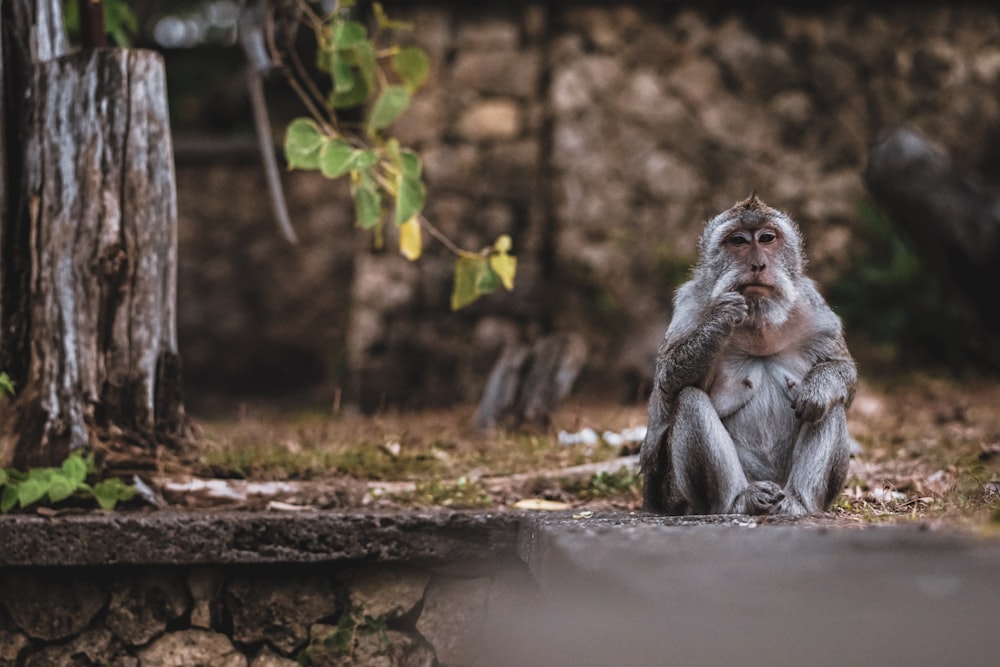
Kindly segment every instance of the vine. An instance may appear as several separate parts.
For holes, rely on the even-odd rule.
[[[477,252],[460,248],[421,214],[427,199],[420,157],[385,132],[407,109],[413,95],[425,84],[431,65],[425,50],[412,46],[402,46],[393,39],[399,32],[413,30],[410,24],[390,19],[379,2],[372,3],[375,28],[370,34],[365,25],[351,18],[355,0],[341,0],[333,10],[321,16],[304,0],[296,0],[304,21],[315,33],[317,46],[316,67],[330,79],[325,94],[292,50],[289,56],[291,67],[285,69],[292,88],[301,99],[310,116],[294,119],[287,128],[284,144],[286,159],[290,169],[317,170],[330,179],[349,178],[357,226],[372,232],[376,246],[384,244],[384,226],[389,218],[399,231],[399,252],[413,262],[423,253],[423,231],[432,236],[456,256],[451,306],[455,311],[502,286],[512,291],[517,267],[509,235],[502,235],[491,245]],[[337,112],[363,106],[363,120],[357,124],[344,122]]]

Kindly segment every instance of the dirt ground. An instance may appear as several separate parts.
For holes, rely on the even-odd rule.
[[[646,407],[576,399],[568,402],[556,414],[549,429],[522,432],[478,431],[472,427],[473,407],[368,416],[316,412],[292,415],[243,408],[233,419],[195,422],[196,446],[184,456],[164,455],[151,485],[170,506],[287,511],[316,508],[439,506],[481,508],[571,509],[580,511],[639,510],[642,486],[636,471],[637,443],[625,441],[633,428],[646,425]],[[906,378],[863,383],[849,413],[850,431],[864,451],[853,458],[847,486],[823,520],[842,523],[924,520],[964,523],[987,528],[1000,527],[1000,383],[994,379],[963,381],[913,375]]]

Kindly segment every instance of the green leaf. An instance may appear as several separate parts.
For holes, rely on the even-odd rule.
[[[16,505],[19,493],[16,485],[10,484],[4,487],[2,495],[0,498],[0,512],[6,514]]]
[[[109,478],[94,485],[92,492],[101,508],[106,510],[110,510],[114,509],[118,502],[130,500],[135,495],[135,487],[126,484],[121,480],[117,478]]]
[[[417,155],[409,151],[404,151],[399,154],[399,175],[397,179],[397,191],[394,221],[396,225],[401,225],[418,215],[424,206],[426,199],[426,191],[421,178],[421,162]]]
[[[501,280],[497,273],[491,268],[488,263],[484,263],[484,269],[479,273],[476,287],[480,295],[492,294],[501,284]]]
[[[66,478],[73,482],[74,486],[85,481],[88,471],[88,464],[79,453],[72,453],[62,464],[61,469]]]
[[[284,144],[286,159],[290,169],[315,169],[319,167],[319,158],[321,150],[328,140],[326,136],[313,120],[306,118],[299,118],[292,121],[286,131],[285,144]]]
[[[323,145],[319,153],[319,167],[324,176],[331,178],[336,178],[350,171],[353,159],[357,151],[343,139],[333,138]]]
[[[421,256],[422,250],[422,241],[420,225],[418,220],[414,217],[403,223],[400,227],[400,253],[407,259],[411,261],[416,261]]]
[[[451,310],[458,310],[472,303],[483,294],[493,291],[495,285],[490,289],[489,285],[491,280],[490,275],[494,276],[492,280],[498,284],[499,280],[487,265],[487,259],[483,257],[475,257],[461,256],[456,260],[454,285],[451,300]]]
[[[343,57],[339,51],[333,51],[330,57],[330,72],[332,76],[334,84],[334,93],[345,96],[354,91],[358,83],[359,79],[356,74],[356,69],[349,58]]]
[[[36,469],[29,472],[29,477],[17,486],[17,499],[19,504],[22,508],[35,503],[42,499],[48,492],[52,483],[43,473],[47,472],[51,474],[51,470],[40,469]]]
[[[51,503],[57,503],[62,501],[71,496],[78,489],[78,482],[71,478],[64,472],[56,472],[51,477],[47,495]]]
[[[8,474],[6,469],[0,468],[0,486],[7,484],[8,478]]]
[[[329,97],[330,104],[336,109],[355,107],[365,103],[376,85],[376,60],[374,48],[370,42],[361,42],[347,49],[341,49],[336,52],[333,57],[334,62],[344,61],[351,69],[350,78],[352,82],[348,89],[346,83],[341,85],[339,89],[336,76],[341,67],[338,63],[334,69],[335,86]]]
[[[390,62],[392,68],[400,78],[406,88],[412,93],[421,87],[429,73],[430,65],[429,58],[423,50],[415,47],[406,47],[394,54]]]
[[[12,396],[15,395],[15,385],[6,372],[0,372],[0,396],[5,393]]]
[[[366,172],[363,172],[354,191],[354,196],[357,226],[366,229],[370,229],[376,226],[382,218],[381,194],[374,181]]]
[[[378,159],[377,153],[373,150],[365,150],[361,151],[357,151],[352,158],[351,171],[364,171],[377,163]]]
[[[389,126],[403,113],[409,104],[410,98],[410,93],[404,86],[389,86],[380,93],[371,110],[367,125],[367,131],[369,135],[373,135],[380,130]]]
[[[366,43],[368,37],[367,30],[363,24],[353,21],[337,18],[333,24],[331,38],[333,47],[339,49],[344,49],[355,46],[362,43]]]

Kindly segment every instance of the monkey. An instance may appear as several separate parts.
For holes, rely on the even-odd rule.
[[[857,368],[847,348],[840,319],[825,302],[813,280],[807,277],[802,233],[790,216],[766,205],[754,194],[708,221],[698,242],[698,257],[689,280],[675,290],[673,315],[660,346],[648,406],[648,429],[640,451],[640,466],[644,481],[643,506],[646,511],[664,514],[700,514],[801,515],[825,511],[843,488],[851,453],[845,413],[854,398],[858,379]]]

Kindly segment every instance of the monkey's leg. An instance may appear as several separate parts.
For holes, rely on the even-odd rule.
[[[844,405],[836,405],[820,421],[803,423],[792,453],[791,467],[785,489],[785,498],[772,508],[771,513],[798,515],[824,511],[843,488],[847,476],[850,454],[850,446]]]
[[[679,497],[686,501],[692,514],[742,513],[757,514],[766,513],[783,495],[781,488],[771,481],[749,482],[738,457],[736,448],[707,395],[698,388],[689,387],[680,391],[671,435],[674,487]]]

